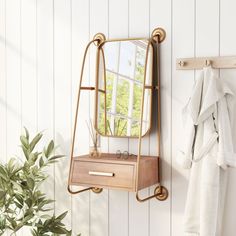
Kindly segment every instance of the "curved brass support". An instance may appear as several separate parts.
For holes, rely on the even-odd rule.
[[[103,188],[91,187],[76,191],[71,190],[70,185],[68,185],[67,190],[68,188],[68,192],[72,194],[76,194],[81,193],[86,191],[91,190],[95,193],[98,194],[102,192],[103,190]]]
[[[161,93],[160,78],[160,59],[159,61],[160,55],[159,46],[161,42],[165,39],[166,35],[165,30],[161,28],[156,28],[152,33],[152,37],[151,37],[153,41],[156,45],[156,51],[157,51],[156,55],[157,69],[156,73],[157,78],[156,80],[158,88],[158,103],[157,112],[158,110],[157,118],[158,122],[157,123],[157,133],[158,145],[157,144],[158,151],[157,149],[158,155],[156,156],[160,157],[160,151],[161,129],[161,96],[160,91]],[[163,186],[161,186],[160,179],[159,177],[159,184],[155,190],[153,195],[149,196],[145,198],[140,198],[139,196],[139,192],[137,189],[136,194],[136,199],[140,202],[144,202],[153,198],[157,198],[158,200],[163,201],[167,199],[168,195],[168,190]],[[141,112],[140,121],[140,125],[138,145],[138,154],[137,163],[136,182],[136,186],[138,186],[139,176],[140,165],[141,151],[142,128],[143,118],[143,110],[144,90],[145,87],[143,89],[142,99]],[[158,164],[158,171],[159,169],[160,168]],[[144,84],[145,86],[145,81],[144,80]]]
[[[95,38],[87,44],[83,57],[81,72],[80,77],[79,88],[77,96],[76,110],[75,112],[74,127],[72,137],[72,141],[70,159],[69,177],[68,180],[68,186],[67,188],[69,193],[73,194],[77,194],[94,188],[92,187],[91,187],[76,191],[71,190],[70,185],[71,181],[72,167],[73,157],[75,141],[75,136],[76,132],[78,115],[79,107],[80,95],[82,84],[83,75],[84,71],[86,56],[88,52],[89,48],[91,44],[97,42],[98,46],[100,41],[100,39],[96,38]]]
[[[90,190],[94,189],[93,188],[93,187],[86,188],[81,190],[75,191],[71,190],[70,185],[68,185],[67,189],[69,193],[74,194],[76,194]]]
[[[167,199],[168,197],[168,190],[163,186],[160,185],[156,187],[154,191],[154,194],[145,198],[141,199],[139,196],[139,192],[137,190],[136,195],[136,199],[140,202],[144,202],[153,198],[155,198],[159,200],[159,201],[163,201]]]

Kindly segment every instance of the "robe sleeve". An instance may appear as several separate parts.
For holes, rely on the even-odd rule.
[[[200,107],[203,79],[203,75],[202,72],[194,85],[190,98],[182,113],[183,121],[184,124],[180,134],[179,135],[179,147],[177,155],[177,163],[183,168],[187,169],[191,168],[192,164],[192,152],[193,144],[195,137],[195,125],[197,121]]]
[[[234,150],[233,140],[232,131],[232,117],[230,117],[230,113],[229,109],[230,109],[227,102],[226,96],[232,96],[230,95],[225,95],[218,103],[218,122],[219,142],[219,146],[217,156],[217,164],[226,170],[227,166],[236,167],[236,154]]]
[[[191,168],[192,162],[192,150],[195,133],[195,129],[193,121],[191,118],[192,117],[188,114],[186,114],[186,118],[184,124],[183,131],[180,135],[181,138],[178,152],[177,157],[177,161],[179,165],[183,168],[187,169]]]

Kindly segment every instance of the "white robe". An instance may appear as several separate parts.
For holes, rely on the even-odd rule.
[[[183,168],[191,168],[189,183],[184,220],[184,236],[221,236],[221,225],[223,213],[225,195],[227,184],[227,166],[236,166],[236,155],[234,151],[231,129],[232,118],[234,102],[234,97],[232,92],[223,80],[215,76],[211,67],[204,68],[196,82],[190,98],[183,112],[185,128],[183,137],[181,134],[182,143],[177,160]]]

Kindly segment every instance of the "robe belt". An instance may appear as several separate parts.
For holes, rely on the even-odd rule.
[[[192,159],[192,162],[197,162],[201,160],[207,153],[209,153],[210,150],[213,146],[217,140],[219,136],[217,131],[215,131],[208,140],[204,146],[203,145],[197,153],[196,152]]]

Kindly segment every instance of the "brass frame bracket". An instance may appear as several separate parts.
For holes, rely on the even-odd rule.
[[[159,88],[159,86],[153,86],[145,85],[144,87],[145,89],[158,90]]]
[[[161,186],[157,186],[154,191],[154,194],[158,196],[155,197],[160,201],[163,201],[167,199],[169,194],[167,188],[164,188],[166,187],[159,185]]]
[[[99,47],[101,45],[106,41],[106,38],[104,34],[102,33],[98,33],[93,37],[94,43],[95,45]]]
[[[98,194],[102,192],[103,190],[103,188],[92,187],[94,188],[91,189],[94,193]]]
[[[155,198],[160,201],[163,201],[167,199],[169,194],[168,193],[168,189],[163,186],[160,185],[156,187],[154,191],[154,194],[145,198],[143,198],[143,199],[139,197],[139,193],[137,190],[136,195],[136,199],[140,202],[144,202],[153,198]]]
[[[70,188],[70,184],[69,186],[68,184],[67,189],[70,194],[78,194],[92,189],[92,187],[86,188],[81,190],[75,191],[74,191]]]
[[[164,29],[159,27],[155,29],[154,29],[151,35],[152,40],[155,42],[159,41],[158,42],[160,43],[164,41],[166,37],[166,33]]]
[[[91,187],[86,188],[81,190],[73,191],[70,187],[70,185],[68,185],[67,188],[68,192],[72,194],[78,194],[86,191],[91,190],[95,193],[98,194],[102,192],[103,190],[103,188]]]

